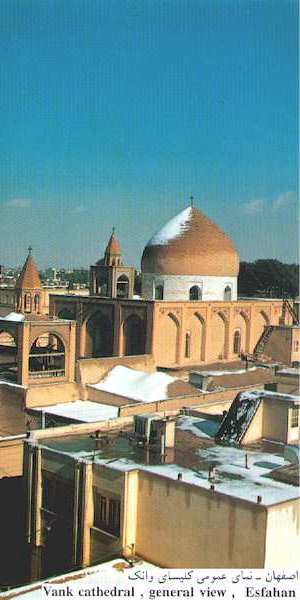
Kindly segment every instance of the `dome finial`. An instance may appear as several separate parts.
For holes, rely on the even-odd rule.
[[[29,255],[32,255],[32,251],[33,249],[31,245],[29,245],[28,250]]]
[[[115,234],[115,226],[113,226],[112,229],[112,234]]]
[[[191,193],[190,200],[190,204],[191,208],[193,208],[194,198],[192,194]]]

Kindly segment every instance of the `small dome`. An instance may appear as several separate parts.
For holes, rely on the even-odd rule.
[[[196,208],[189,206],[173,218],[158,232],[150,239],[143,252],[141,268],[143,273],[156,273],[164,275],[189,275],[237,277],[239,270],[239,256],[232,242],[220,228]]]

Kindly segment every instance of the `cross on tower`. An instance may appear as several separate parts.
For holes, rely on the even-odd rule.
[[[192,194],[190,197],[190,205],[193,209],[193,206],[194,198]]]
[[[28,252],[31,256],[32,252],[33,249],[31,245],[28,247]]]

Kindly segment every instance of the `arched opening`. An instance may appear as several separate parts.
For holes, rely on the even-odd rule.
[[[224,301],[231,301],[232,297],[232,291],[230,286],[228,285],[227,285],[224,290]]]
[[[31,294],[27,293],[26,293],[24,297],[24,310],[27,312],[31,312],[32,304],[32,299]]]
[[[120,298],[128,298],[129,296],[129,280],[127,276],[123,274],[122,276],[121,274],[117,280],[117,297]]]
[[[108,357],[113,355],[113,333],[112,324],[109,318],[104,316],[101,312],[98,312],[93,314],[87,322],[86,329],[86,340],[85,357]]]
[[[190,301],[201,301],[202,299],[202,290],[199,286],[195,285],[191,287],[189,291],[189,297]]]
[[[189,331],[187,331],[185,337],[185,358],[190,358],[191,352],[191,332]]]
[[[141,318],[136,315],[130,315],[125,321],[123,327],[123,355],[140,355],[145,353],[145,341],[146,343],[145,334],[145,325]]]
[[[160,338],[158,348],[158,361],[159,365],[164,365],[175,364],[178,362],[179,340],[179,325],[178,321],[172,313],[168,313],[162,320],[160,330]]]
[[[189,318],[189,328],[191,336],[190,339],[190,359],[195,363],[205,360],[205,321],[201,316],[195,313]]]
[[[210,360],[214,360],[217,361],[226,358],[227,352],[226,346],[227,326],[228,325],[225,318],[223,314],[219,312],[214,315],[212,319],[212,325],[210,329],[210,334],[211,338],[210,342],[211,352]]]
[[[65,375],[65,349],[63,341],[55,334],[47,333],[36,338],[31,346],[29,356],[29,377],[31,378],[62,377]]]
[[[240,354],[245,352],[249,352],[250,330],[250,326],[249,319],[245,316],[243,312],[241,312],[235,316],[233,324],[234,330],[240,332],[240,349],[238,353],[236,353],[233,348],[233,353]],[[234,349],[234,343],[233,346]]]
[[[61,319],[71,320],[75,320],[75,315],[71,310],[67,308],[64,308],[60,310],[57,316]]]
[[[163,285],[156,285],[155,288],[155,299],[158,300],[163,300],[164,290]]]
[[[34,311],[37,313],[41,312],[40,311],[40,298],[39,294],[35,294],[34,299]]]
[[[0,331],[0,379],[15,382],[17,381],[17,346],[16,341],[14,337],[10,332],[4,331]]]
[[[240,355],[241,351],[241,334],[240,330],[236,330],[234,333],[233,338],[233,353],[237,355]]]

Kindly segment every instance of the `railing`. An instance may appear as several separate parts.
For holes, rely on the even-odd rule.
[[[46,378],[57,377],[64,377],[65,375],[65,370],[63,369],[57,369],[55,370],[39,371],[29,372],[29,375],[30,379]]]

